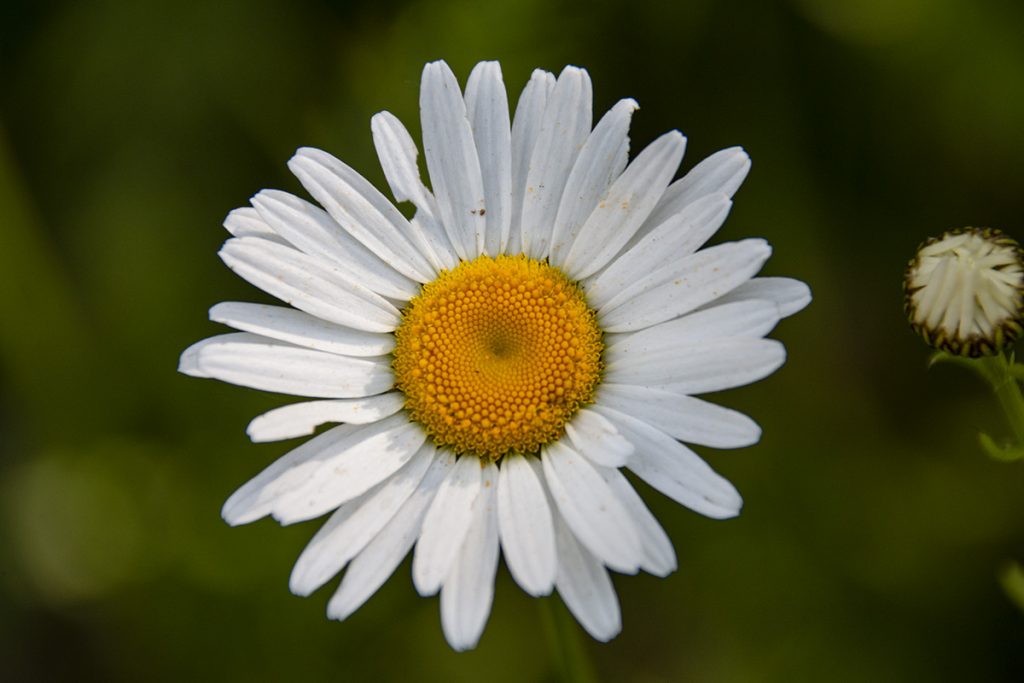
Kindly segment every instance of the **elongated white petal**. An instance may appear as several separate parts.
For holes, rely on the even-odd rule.
[[[431,281],[433,274],[431,266],[406,237],[410,231],[408,222],[391,202],[363,177],[341,161],[321,150],[310,148],[300,148],[288,163],[289,168],[308,191],[344,229],[375,254],[408,278],[420,283]]]
[[[635,299],[646,292],[669,283],[686,291],[703,286],[705,281],[712,278],[725,270],[730,270],[746,265],[749,271],[749,262],[762,263],[771,253],[769,245],[764,240],[755,238],[717,245],[642,274],[611,295],[601,306],[600,311],[607,313]],[[709,302],[727,291],[723,289],[705,294]],[[749,275],[741,281],[750,279]],[[712,279],[712,284],[718,283]]]
[[[711,194],[723,194],[731,198],[742,183],[750,169],[751,163],[749,157],[741,147],[732,147],[715,153],[700,162],[683,177],[668,187],[645,226],[653,228],[701,197]]]
[[[530,164],[540,131],[549,96],[555,86],[556,80],[554,74],[538,69],[533,72],[518,101],[511,132],[512,165],[511,220],[509,239],[505,252],[515,254],[522,251],[522,241],[521,226],[523,203]]]
[[[210,376],[199,368],[199,352],[207,345],[219,343],[217,337],[213,337],[202,340],[191,345],[184,350],[179,359],[177,370],[181,373],[192,377],[205,378]]]
[[[707,195],[689,205],[630,246],[604,269],[585,283],[584,288],[590,301],[600,308],[625,289],[653,272],[685,257],[697,250],[725,221],[732,204],[726,195]]]
[[[316,471],[323,460],[361,440],[364,427],[352,425],[340,425],[313,438],[284,455],[242,486],[228,498],[222,509],[222,515],[226,522],[233,526],[251,522],[269,514],[273,505],[281,496],[305,483]]]
[[[743,283],[710,305],[716,305],[720,303],[751,300],[770,300],[775,302],[779,308],[780,316],[784,318],[790,316],[806,307],[812,300],[810,288],[804,283],[795,279],[780,277],[758,277]]]
[[[413,570],[413,582],[421,596],[432,595],[440,589],[468,532],[482,484],[480,460],[474,456],[463,456],[449,472],[424,518],[422,532],[414,553]]]
[[[541,459],[547,485],[560,513],[579,540],[609,567],[624,573],[636,573],[641,559],[642,550],[636,536],[636,531],[624,506],[593,466],[584,458],[561,442],[555,442],[543,448]]]
[[[606,382],[658,387],[680,394],[697,394],[723,390],[751,383],[770,375],[785,362],[785,348],[776,340],[732,338],[677,347],[673,350],[653,351],[642,356],[632,356],[609,362],[605,376]]]
[[[334,576],[379,533],[416,489],[435,457],[436,449],[431,444],[424,444],[412,458],[394,474],[361,496],[342,505],[317,532],[304,549],[293,568],[289,586],[294,594],[304,596],[310,594]]]
[[[467,261],[474,258],[483,250],[486,220],[486,206],[480,163],[465,105],[458,83],[447,64],[439,61],[428,64],[423,71],[420,96],[424,152],[441,220],[459,257]]]
[[[751,278],[762,266],[772,252],[765,240],[749,239],[740,242],[724,244],[700,251],[646,276],[616,295],[600,308],[599,315],[603,329],[607,332],[624,332],[638,330],[679,316],[720,297]]]
[[[453,249],[441,224],[435,198],[422,181],[417,162],[418,152],[414,141],[401,121],[391,113],[384,111],[375,115],[371,120],[374,143],[388,183],[397,202],[410,201],[418,209],[410,224],[410,239],[423,254],[436,271],[453,268],[458,262]]]
[[[592,85],[587,71],[574,67],[566,67],[559,76],[554,89],[549,97],[535,145],[529,161],[521,222],[523,251],[532,258],[543,258],[547,256],[551,239],[552,228],[570,171],[591,129],[592,115]]]
[[[766,335],[778,324],[779,316],[778,306],[774,302],[766,300],[747,300],[715,305],[645,329],[638,332],[618,335],[608,335],[606,357],[609,363],[631,357],[641,357],[650,352],[658,352],[682,345],[690,345],[699,342],[737,337],[755,339]]]
[[[579,410],[569,423],[565,425],[566,432],[576,451],[596,465],[615,468],[625,465],[633,449],[632,445],[618,433],[613,424],[596,412],[584,408]]]
[[[712,470],[700,457],[670,436],[648,424],[612,409],[598,406],[597,410],[610,419],[633,444],[636,449],[627,467],[654,488],[681,504],[699,513],[712,518],[721,519],[736,516],[742,506],[742,499],[732,484]]]
[[[551,592],[557,572],[555,541],[551,513],[542,483],[528,461],[527,456],[512,454],[502,459],[497,492],[498,516],[501,543],[509,570],[516,582],[529,594],[535,596],[545,595]]]
[[[600,561],[576,538],[559,511],[546,482],[543,467],[535,458],[528,461],[541,483],[551,511],[556,543],[557,567],[555,586],[569,610],[589,634],[596,639],[606,641],[615,636],[621,628],[620,612],[616,595],[608,573]]]
[[[641,569],[654,575],[662,577],[666,576],[677,568],[676,556],[671,542],[666,533],[632,486],[621,472],[615,469],[598,468],[599,472],[628,510],[638,533],[643,550]]]
[[[418,284],[399,273],[338,225],[326,211],[293,195],[275,190],[263,190],[251,199],[252,204],[271,227],[301,251],[312,256],[326,258],[341,271],[348,274],[350,280],[361,284],[383,296],[400,300],[408,300],[419,292]]]
[[[358,330],[328,322],[293,308],[241,302],[223,302],[211,307],[209,314],[211,320],[240,330],[320,351],[349,356],[362,357],[380,356],[390,353],[394,346],[394,336]]]
[[[426,440],[426,434],[420,426],[409,422],[405,415],[398,414],[364,427],[360,433],[361,440],[324,458],[308,480],[298,487],[281,496],[273,505],[271,513],[281,524],[289,524],[318,517],[361,495],[397,471],[416,453]]]
[[[391,575],[412,547],[419,535],[423,516],[432,501],[441,482],[455,462],[455,456],[449,452],[438,451],[418,487],[397,512],[351,563],[345,574],[337,591],[328,603],[327,614],[332,619],[343,620],[361,606]]]
[[[356,424],[370,424],[400,411],[404,404],[404,396],[397,391],[365,398],[317,401],[291,404],[274,409],[253,419],[247,427],[247,433],[253,442],[268,442],[294,438],[312,434],[317,427],[330,422]]]
[[[616,636],[621,629],[621,616],[616,593],[607,572],[599,560],[578,542],[562,519],[557,517],[555,526],[558,551],[558,575],[556,581],[557,590],[571,613],[590,636],[601,642],[606,642]]]
[[[615,181],[587,219],[565,256],[563,267],[573,279],[582,279],[600,270],[624,247],[650,213],[679,166],[685,149],[685,138],[676,130],[660,137],[645,148],[622,174]]]
[[[497,62],[480,62],[473,70],[467,82],[465,97],[467,112],[480,162],[486,209],[486,226],[483,252],[496,257],[507,246],[511,217],[511,134],[508,102],[500,67]]]
[[[279,235],[263,220],[255,209],[251,207],[242,207],[233,210],[228,214],[223,223],[226,230],[235,237],[255,237],[276,242],[288,246],[288,241]]]
[[[475,647],[482,633],[491,609],[494,593],[494,582],[499,553],[499,539],[495,492],[498,485],[498,468],[492,463],[488,463],[482,470],[483,485],[474,511],[473,518],[462,545],[441,590],[441,613],[442,627],[448,642],[457,651],[463,651]]]
[[[753,420],[739,412],[710,403],[700,399],[650,387],[623,385],[606,382],[600,387],[598,400],[601,404],[643,421],[683,442],[718,448],[738,448],[752,445],[760,439],[761,429]]]
[[[331,398],[357,398],[381,393],[393,386],[393,376],[387,360],[351,358],[289,345],[247,333],[230,333],[205,340],[196,357],[196,368],[204,376],[239,385],[267,391],[310,397]]]
[[[624,99],[617,103],[600,121],[587,138],[570,172],[555,218],[550,249],[551,263],[559,267],[568,248],[576,239],[584,224],[612,183],[622,172],[627,165],[629,144],[628,132],[632,115],[639,107],[633,99]]]
[[[400,321],[399,311],[385,299],[352,280],[339,270],[324,262],[296,250],[263,240],[247,237],[230,239],[221,249],[220,256],[227,265],[240,276],[266,292],[314,316],[351,328],[373,332],[389,332],[394,330]]]
[[[385,177],[395,199],[400,202],[408,201],[418,208],[427,208],[433,198],[431,193],[422,180],[417,163],[418,151],[415,142],[402,122],[390,112],[382,111],[371,117],[371,128],[373,139]]]

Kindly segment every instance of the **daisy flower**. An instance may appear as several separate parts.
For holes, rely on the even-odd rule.
[[[975,357],[994,355],[1014,343],[1021,334],[1024,315],[1024,252],[1016,241],[995,229],[966,228],[952,230],[924,242],[907,267],[904,281],[905,307],[912,328],[932,346],[956,355]]]
[[[344,619],[365,602],[413,549],[412,579],[420,595],[440,594],[441,623],[447,640],[458,651],[476,646],[490,612],[499,553],[516,582],[532,596],[557,592],[584,629],[603,642],[620,631],[620,610],[608,570],[665,576],[677,567],[672,543],[622,470],[700,514],[719,519],[735,516],[743,504],[735,488],[683,443],[729,449],[757,443],[761,430],[749,417],[694,396],[755,382],[776,370],[786,358],[781,343],[763,338],[778,321],[811,301],[807,285],[791,279],[754,277],[772,252],[765,240],[751,239],[700,249],[723,223],[751,162],[740,147],[717,152],[674,183],[686,140],[677,130],[659,137],[629,162],[629,124],[638,104],[625,98],[592,125],[591,82],[586,70],[534,71],[511,115],[499,64],[479,63],[463,90],[444,61],[425,66],[420,93],[424,153],[430,188],[420,178],[417,146],[400,120],[385,111],[372,117],[372,135],[392,196],[416,208],[411,220],[356,171],[324,151],[303,147],[288,165],[319,206],[275,189],[262,191],[224,221],[231,235],[219,255],[240,276],[289,306],[225,302],[211,308],[210,318],[239,331],[200,341],[182,353],[182,373],[315,400],[283,406],[253,419],[247,431],[254,442],[310,436],[321,424],[336,423],[280,458],[226,500],[222,515],[232,526],[271,516],[285,525],[331,514],[299,557],[289,581],[292,592],[307,596],[344,569],[343,577],[327,608],[329,618]]]

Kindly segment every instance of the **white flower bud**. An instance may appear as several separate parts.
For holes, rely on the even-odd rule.
[[[949,231],[937,238],[931,238],[922,244],[907,267],[904,284],[906,310],[911,326],[932,346],[956,355],[975,357],[995,354],[1014,342],[1021,334],[1024,311],[1024,252],[1016,241],[994,229],[964,228]]]

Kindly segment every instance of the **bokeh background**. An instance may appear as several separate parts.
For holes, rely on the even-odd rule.
[[[990,461],[975,444],[977,430],[1009,433],[984,385],[959,366],[926,367],[928,351],[904,325],[900,291],[903,266],[924,237],[961,225],[996,226],[1024,239],[1024,4],[1010,0],[831,0],[568,2],[563,0],[352,2],[241,0],[5,0],[0,15],[0,678],[12,681],[555,681],[561,674],[545,638],[541,611],[500,568],[493,615],[477,651],[455,655],[441,635],[437,600],[416,597],[406,563],[368,604],[344,624],[325,620],[326,588],[304,600],[287,592],[290,567],[319,522],[280,528],[270,520],[231,530],[218,517],[225,496],[288,448],[287,444],[251,445],[243,432],[250,417],[289,399],[177,375],[177,356],[189,343],[219,331],[204,314],[218,300],[264,300],[218,261],[222,217],[264,186],[302,192],[284,162],[302,144],[325,148],[382,184],[369,133],[369,116],[388,108],[418,132],[418,81],[423,62],[444,57],[463,80],[479,59],[500,59],[513,100],[534,67],[586,66],[594,79],[596,112],[629,95],[641,102],[632,133],[634,151],[672,127],[690,138],[684,169],[716,149],[741,143],[755,162],[719,241],[764,235],[776,248],[766,272],[800,277],[815,290],[813,306],[776,329],[791,354],[781,373],[717,398],[754,416],[765,429],[760,445],[735,452],[700,451],[746,496],[744,515],[728,522],[706,521],[646,488],[642,492],[676,544],[681,567],[670,578],[616,576],[625,629],[611,644],[582,642],[603,681],[1020,681],[1024,675],[1024,615],[999,588],[999,570],[1011,559],[1024,560],[1024,466]]]

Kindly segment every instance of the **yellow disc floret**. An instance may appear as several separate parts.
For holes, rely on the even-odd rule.
[[[600,378],[603,343],[595,312],[589,308],[579,287],[555,267],[523,256],[480,257],[441,274],[408,303],[397,331],[393,365],[398,389],[404,393],[411,418],[423,425],[437,444],[494,461],[511,452],[530,453],[559,438],[572,415],[591,399]]]

